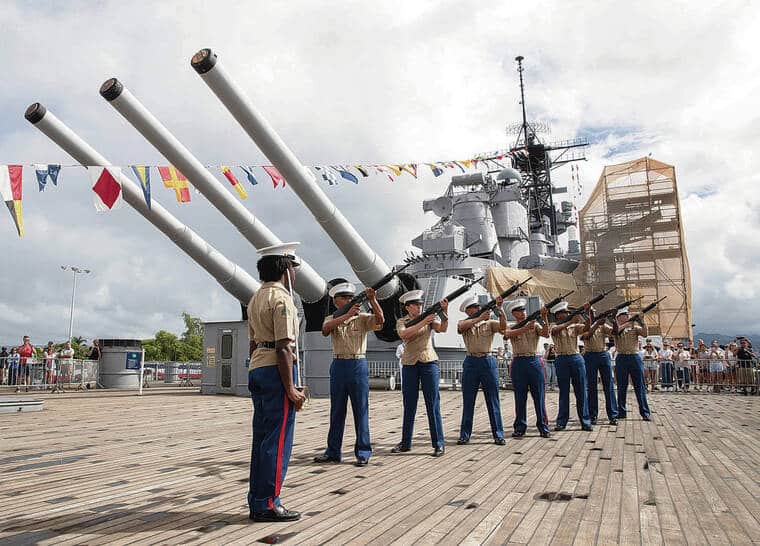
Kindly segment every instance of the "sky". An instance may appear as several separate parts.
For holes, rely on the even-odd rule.
[[[512,144],[504,128],[521,117],[515,55],[524,56],[528,117],[550,123],[552,141],[583,136],[591,139],[586,161],[578,164],[585,196],[592,190],[604,166],[648,155],[675,166],[691,271],[695,332],[760,333],[760,196],[756,146],[760,139],[760,58],[760,6],[748,1],[709,3],[679,2],[336,2],[193,2],[9,2],[2,2],[4,75],[0,90],[0,164],[74,163],[73,159],[22,118],[26,106],[38,100],[115,165],[164,165],[168,162],[98,95],[100,84],[114,75],[206,165],[259,165],[269,163],[188,64],[199,48],[212,47],[224,65],[304,164],[404,163],[459,159]],[[93,270],[78,280],[74,336],[148,338],[159,328],[181,333],[183,310],[207,320],[238,320],[240,307],[214,280],[131,208],[99,214],[92,205],[91,183],[83,168],[64,168],[59,186],[38,194],[33,169],[26,168],[24,190],[25,236],[19,240],[9,214],[0,211],[0,343],[15,343],[28,333],[36,344],[68,337],[72,277],[59,266],[73,265]],[[347,183],[324,189],[372,247],[390,264],[400,262],[414,237],[438,219],[421,209],[422,200],[443,193],[447,180],[426,175],[417,180],[405,176],[393,182],[376,175],[357,186]],[[291,189],[275,190],[263,177],[243,203],[282,240],[301,240],[304,256],[324,278],[352,275],[346,262]],[[165,207],[255,277],[256,252],[203,196],[192,192],[192,203],[180,206],[154,173],[153,194]],[[556,185],[566,185],[571,175],[567,167],[554,172]]]

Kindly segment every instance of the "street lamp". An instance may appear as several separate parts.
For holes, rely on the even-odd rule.
[[[72,266],[60,266],[63,271],[72,271],[73,281],[70,315],[70,319],[68,341],[71,342],[73,331],[73,321],[75,300],[76,286],[77,274],[90,274],[91,270],[87,269],[83,269],[78,267]]]

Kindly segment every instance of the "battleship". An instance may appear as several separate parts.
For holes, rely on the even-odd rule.
[[[394,325],[401,312],[397,298],[407,290],[424,289],[426,307],[473,280],[483,277],[490,267],[514,267],[571,273],[578,265],[580,244],[571,201],[563,200],[556,207],[555,196],[566,191],[553,185],[551,171],[569,162],[583,159],[582,151],[587,143],[581,139],[545,145],[539,138],[538,124],[527,121],[522,57],[517,57],[523,119],[512,148],[495,155],[480,158],[487,169],[452,177],[443,195],[423,200],[422,213],[432,212],[439,220],[411,241],[414,250],[406,252],[406,269],[377,291],[386,319],[384,327],[368,340],[367,357],[371,363],[393,363],[399,342]],[[390,266],[373,250],[319,186],[313,173],[302,164],[228,73],[214,52],[205,48],[194,55],[190,65],[281,175],[350,265],[358,281],[369,287],[391,272]],[[144,203],[138,186],[122,174],[125,201],[174,242],[241,303],[241,320],[205,323],[202,393],[227,393],[247,396],[248,338],[245,307],[260,283],[155,202],[150,210]],[[235,199],[186,147],[117,78],[110,78],[101,86],[100,95],[194,185],[255,249],[282,242],[262,221]],[[321,335],[322,320],[334,310],[327,294],[330,287],[347,279],[324,279],[305,261],[293,285],[303,318],[299,349],[300,371],[313,396],[329,396],[329,368],[332,357],[330,341]],[[108,161],[38,102],[27,109],[25,118],[83,165],[109,165]],[[441,362],[461,362],[464,356],[464,343],[454,328],[435,336],[434,342]],[[471,290],[483,303],[492,297],[484,284],[478,283]],[[465,317],[455,304],[450,307],[452,323]],[[560,234],[569,235],[568,252],[560,246]],[[530,305],[539,305],[536,297]]]

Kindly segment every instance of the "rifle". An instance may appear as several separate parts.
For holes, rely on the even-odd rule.
[[[495,311],[497,306],[497,299],[501,298],[502,300],[505,299],[515,292],[522,286],[533,278],[529,276],[527,279],[519,283],[513,285],[505,291],[498,296],[479,308],[477,315],[481,314],[487,310],[491,311]]]
[[[543,307],[548,309],[556,305],[562,301],[574,292],[572,289],[571,291],[549,302],[542,306],[536,311],[532,313],[527,317],[510,328],[511,330],[515,330],[521,328],[530,322],[536,320],[540,316],[540,312]]]
[[[662,301],[668,297],[666,295],[645,307],[638,313],[629,319],[631,321],[637,320],[640,321],[643,316],[647,313],[651,311]]]
[[[410,320],[406,323],[406,327],[414,326],[429,316],[437,313],[442,319],[442,310],[440,300],[425,310],[416,317]],[[473,285],[481,281],[483,277],[470,282],[466,282],[466,284],[447,295],[444,299],[450,302],[469,291]]]
[[[350,301],[335,311],[332,316],[333,318],[337,318],[349,312],[352,307],[357,304],[361,305],[366,302],[367,296],[365,291],[361,291],[361,292],[352,297]],[[399,273],[411,265],[411,263],[409,263],[396,269],[395,267],[391,269],[391,271],[370,287],[376,291],[389,282]]]
[[[627,307],[643,299],[643,295],[639,297],[631,300],[628,300],[605,311],[594,317],[594,322],[595,322],[603,318],[611,317],[611,316],[616,314],[620,309]]]
[[[571,312],[567,318],[557,323],[558,325],[564,324],[572,320],[576,316],[584,313],[585,305],[578,308]],[[614,287],[611,290],[605,291],[593,298],[586,303],[589,305],[593,305],[597,303],[618,288]]]

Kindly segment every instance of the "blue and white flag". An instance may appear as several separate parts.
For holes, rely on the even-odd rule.
[[[244,172],[245,173],[248,180],[254,186],[258,184],[257,180],[254,176],[253,171],[254,167],[252,166],[247,167],[245,166],[240,166],[240,167]]]
[[[329,166],[315,166],[315,169],[320,173],[322,177],[328,184],[328,185],[333,186],[338,184],[338,179],[336,175],[331,171]]]
[[[354,183],[354,184],[358,184],[359,182],[357,177],[349,171],[349,167],[340,165],[333,168],[341,175],[341,177]]]
[[[150,166],[135,165],[131,167],[134,173],[140,182],[140,185],[143,191],[148,209],[151,210],[151,201],[150,178]]]
[[[44,191],[48,177],[53,184],[53,185],[57,186],[57,181],[61,167],[59,164],[50,164],[46,165],[42,164],[35,164],[35,170],[40,192]]]

